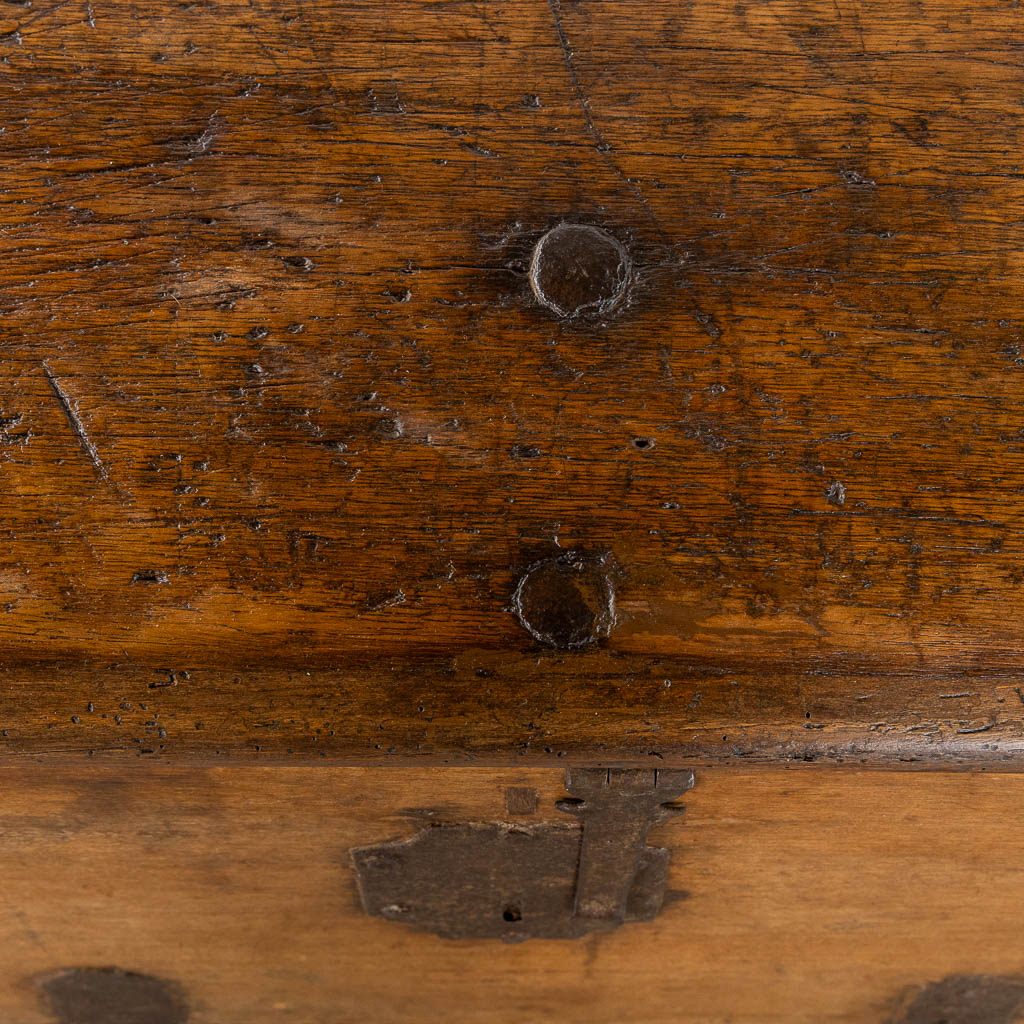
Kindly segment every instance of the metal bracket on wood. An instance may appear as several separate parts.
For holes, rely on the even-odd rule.
[[[500,938],[513,942],[536,937],[572,938],[657,916],[666,893],[669,851],[645,845],[650,826],[678,815],[685,809],[674,801],[694,785],[692,771],[635,769],[569,769],[566,774],[568,797],[555,805],[578,818],[577,825],[498,823],[435,824],[412,837],[352,851],[362,902],[368,912],[449,938]]]

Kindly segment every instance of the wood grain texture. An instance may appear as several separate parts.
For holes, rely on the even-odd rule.
[[[0,8],[0,379],[2,752],[20,757],[142,752],[172,758],[572,758],[594,760],[805,758],[1021,763],[1024,661],[1016,604],[1024,576],[1022,138],[1021,10],[1009,1],[902,0],[433,2],[35,1]],[[509,608],[523,570],[569,549],[605,560],[615,591],[615,623],[595,645],[557,652],[534,640]],[[563,321],[538,303],[527,279],[532,246],[562,220],[598,226],[624,245],[633,269],[627,297],[605,316]]]
[[[432,823],[507,821],[503,789],[529,786],[540,795],[536,814],[513,819],[519,826],[565,819],[553,806],[564,793],[557,769],[191,768],[140,765],[128,778],[118,765],[72,773],[10,765],[0,806],[0,873],[5,911],[0,917],[0,1015],[17,1024],[55,1024],[39,997],[39,985],[68,968],[113,968],[162,980],[189,1008],[188,1024],[269,1024],[273,1022],[531,1024],[552,1019],[575,1024],[767,1024],[933,1024],[938,1017],[910,1014],[948,979],[976,977],[974,1007],[984,1007],[986,985],[1020,995],[1024,963],[1019,924],[1024,903],[1015,808],[1024,798],[1024,779],[1019,774],[866,772],[819,769],[714,770],[700,774],[683,818],[652,830],[652,841],[671,849],[671,900],[655,920],[574,941],[445,940],[365,913],[358,902],[349,849],[411,835]],[[946,1019],[1006,1024],[1015,1018],[989,1016]]]

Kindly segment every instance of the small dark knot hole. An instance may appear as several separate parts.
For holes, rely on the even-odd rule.
[[[522,917],[521,910],[517,906],[509,905],[503,910],[503,920],[510,923],[521,921]]]

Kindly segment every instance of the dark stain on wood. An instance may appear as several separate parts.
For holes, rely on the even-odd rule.
[[[513,608],[524,628],[537,640],[549,646],[566,649],[583,647],[608,634],[615,621],[615,594],[608,555],[589,555],[576,551],[570,551],[560,556],[542,561],[532,566],[520,577],[513,594]]]
[[[447,938],[496,938],[511,942],[534,938],[572,938],[656,917],[665,899],[669,851],[645,846],[646,833],[652,824],[679,814],[683,809],[672,801],[693,786],[693,774],[683,771],[576,769],[566,772],[566,788],[572,796],[556,806],[579,817],[580,825],[483,823],[432,826],[409,838],[351,851],[365,911]]]
[[[989,975],[952,975],[938,981],[930,983],[917,993],[899,1016],[890,1018],[889,1024],[1012,1024],[1019,1020],[1024,1003],[1024,975],[997,976]]]
[[[111,967],[105,968],[80,968],[67,969],[36,980],[45,1001],[59,1024],[186,1024],[190,1014],[185,995],[176,983],[151,976]]]

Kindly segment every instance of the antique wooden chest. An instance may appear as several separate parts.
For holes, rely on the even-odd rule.
[[[0,4],[0,683],[0,1020],[14,1024],[728,1024],[1007,1024],[1024,1019],[1023,879],[1015,805],[1024,792],[1024,636],[1016,618],[1024,569],[1024,13],[1016,0],[192,0],[3,0]]]

